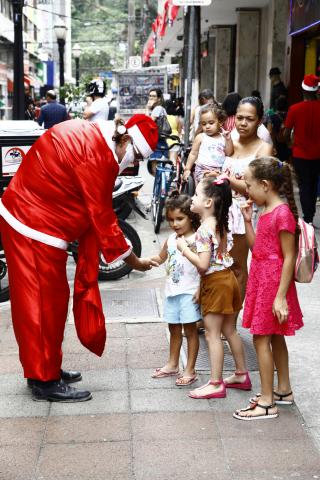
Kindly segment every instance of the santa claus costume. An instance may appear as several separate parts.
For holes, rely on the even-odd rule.
[[[61,348],[68,309],[69,287],[66,274],[67,246],[70,241],[79,240],[79,255],[74,286],[74,310],[75,323],[80,341],[89,349],[98,355],[102,355],[106,338],[105,321],[97,282],[99,250],[101,250],[107,262],[123,259],[130,255],[131,251],[118,224],[112,205],[112,192],[119,169],[115,143],[112,139],[115,129],[114,122],[91,123],[81,120],[71,120],[56,125],[43,134],[30,149],[0,201],[0,221],[1,235],[7,261],[9,278],[13,328],[19,347],[19,354],[25,378],[37,380],[39,385],[55,383],[54,388],[61,375],[62,353]],[[125,126],[118,127],[120,132],[130,135],[134,145],[144,157],[148,156],[156,146],[158,137],[156,124],[145,115],[134,115]],[[87,395],[65,395],[58,393],[56,397],[44,396],[43,400],[82,401],[91,398],[90,392],[79,392]]]

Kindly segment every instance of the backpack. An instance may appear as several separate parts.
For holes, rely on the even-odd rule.
[[[298,248],[295,267],[294,278],[296,282],[303,283],[310,283],[317,268],[319,263],[319,257],[317,247],[317,243],[313,226],[307,223],[299,217],[298,223],[300,230]]]

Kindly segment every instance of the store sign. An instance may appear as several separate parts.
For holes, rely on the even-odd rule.
[[[173,0],[173,5],[178,6],[207,6],[211,4],[212,0]]]
[[[128,65],[130,69],[138,69],[142,67],[142,61],[141,56],[130,56],[129,59],[129,65]]]
[[[320,4],[319,0],[291,0],[290,31],[290,35],[295,34],[308,29],[313,26],[320,23]]]
[[[179,74],[179,64],[171,64],[167,66],[167,73],[170,75]]]

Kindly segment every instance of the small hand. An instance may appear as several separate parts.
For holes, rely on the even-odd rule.
[[[249,199],[250,200],[248,200],[240,206],[241,212],[244,218],[244,221],[249,223],[250,222],[251,222],[253,210],[253,201]]]
[[[231,132],[226,130],[221,127],[221,130],[220,128],[221,133],[226,140],[230,140],[231,138]]]
[[[149,270],[153,267],[158,267],[159,265],[159,264],[150,258],[140,258],[139,261],[139,265],[135,268],[140,271],[145,271]]]
[[[177,238],[177,248],[182,252],[187,246],[188,248],[188,244],[185,239],[183,235],[182,237]]]
[[[276,297],[273,304],[272,309],[273,314],[276,316],[280,324],[285,323],[288,319],[288,305],[286,299],[287,298],[280,298]]]
[[[189,169],[185,169],[183,173],[183,181],[187,181],[189,176],[190,176],[190,172],[191,173]]]
[[[205,177],[210,177],[217,178],[221,173],[220,171],[216,170],[208,170],[210,171],[205,171],[204,174]]]
[[[200,289],[198,288],[196,292],[194,294],[192,298],[193,303],[199,304],[200,296]]]

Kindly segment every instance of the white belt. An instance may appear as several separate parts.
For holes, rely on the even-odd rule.
[[[0,198],[0,214],[5,220],[14,230],[23,235],[29,238],[60,249],[66,250],[69,244],[64,240],[58,238],[44,233],[36,230],[25,225],[15,218],[5,207]]]

